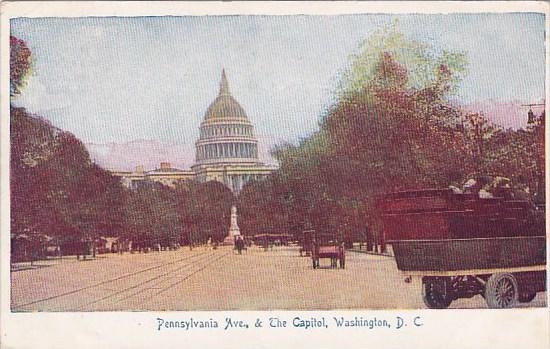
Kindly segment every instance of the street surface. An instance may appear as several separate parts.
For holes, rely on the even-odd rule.
[[[11,298],[13,311],[152,311],[171,310],[175,311],[194,310],[273,310],[278,309],[301,310],[354,309],[413,309],[426,308],[422,300],[420,282],[405,283],[392,257],[350,252],[346,254],[346,269],[328,269],[329,260],[321,260],[321,269],[313,270],[310,257],[299,257],[298,247],[276,247],[268,252],[253,246],[240,256],[227,247],[216,249],[199,247],[190,251],[188,247],[175,251],[97,255],[95,260],[77,261],[74,257],[61,260],[39,261],[31,268],[28,263],[16,266],[18,270],[11,273]],[[450,308],[487,308],[486,303],[480,295],[470,299],[463,299],[453,302]],[[546,293],[539,293],[533,302],[519,306],[546,306]]]

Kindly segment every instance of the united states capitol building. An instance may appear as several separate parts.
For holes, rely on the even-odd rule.
[[[169,162],[162,162],[158,168],[150,171],[145,171],[143,166],[137,166],[135,171],[111,171],[115,175],[121,177],[124,184],[128,187],[135,188],[148,182],[159,182],[165,185],[174,186],[178,181],[189,180],[196,180],[200,182],[219,181],[238,194],[245,184],[252,180],[261,180],[277,169],[273,166],[268,166],[259,161],[258,152],[258,141],[254,134],[254,126],[250,121],[245,111],[230,93],[229,84],[225,72],[223,70],[218,95],[208,108],[200,125],[199,139],[195,142],[195,161],[189,170],[173,168]]]

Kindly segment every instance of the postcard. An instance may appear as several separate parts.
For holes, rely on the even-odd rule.
[[[9,2],[2,4],[1,31],[2,54],[1,183],[1,348],[175,348],[290,348],[294,347],[347,348],[517,348],[549,347],[547,195],[545,110],[548,92],[548,5],[540,2],[249,2],[174,2]]]

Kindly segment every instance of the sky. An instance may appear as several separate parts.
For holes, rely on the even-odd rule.
[[[388,15],[292,16],[214,16],[188,17],[18,18],[11,21],[12,34],[24,40],[32,51],[34,71],[22,93],[12,102],[48,119],[59,128],[72,132],[85,143],[95,159],[107,167],[129,168],[141,163],[152,165],[164,156],[176,162],[178,167],[190,167],[194,156],[194,143],[198,137],[198,128],[208,106],[217,95],[222,68],[226,70],[232,94],[246,110],[260,140],[262,160],[270,163],[269,148],[280,141],[295,142],[315,131],[321,114],[333,101],[339,77],[349,64],[350,55],[358,51],[360,42],[378,29],[397,20],[399,30],[409,38],[431,45],[435,50],[446,49],[466,52],[469,62],[469,70],[455,97],[462,105],[485,109],[489,115],[496,104],[498,112],[490,116],[505,127],[518,127],[524,123],[524,111],[517,105],[527,102],[538,102],[545,97],[545,48],[544,15],[515,12],[511,14]],[[135,144],[152,144],[153,153],[145,151],[135,153]],[[513,105],[506,110],[501,105]]]

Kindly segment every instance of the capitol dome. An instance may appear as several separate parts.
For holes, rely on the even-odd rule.
[[[222,183],[234,193],[238,195],[244,186],[252,181],[261,181],[278,169],[273,166],[269,166],[260,162],[258,156],[258,142],[254,134],[254,128],[247,116],[245,111],[230,93],[228,81],[223,69],[218,95],[206,110],[200,125],[200,133],[199,138],[196,142],[196,151],[195,162],[191,167],[190,171],[173,168],[169,162],[162,162],[159,169],[145,172],[142,165],[133,172],[119,171],[114,174],[123,178],[125,185],[131,188],[136,188],[143,183],[152,182],[157,182],[170,186],[175,186],[178,181],[193,180],[203,183],[210,181],[216,181]]]
[[[236,100],[230,95],[224,95],[220,94],[208,108],[204,118],[205,121],[212,121],[216,119],[231,119],[229,118],[242,119],[249,121],[244,110]]]
[[[195,165],[212,164],[245,163],[258,163],[257,140],[254,135],[253,125],[249,120],[244,110],[241,106],[230,93],[228,81],[224,70],[222,70],[219,93],[215,100],[211,103],[206,112],[200,127],[200,135],[199,139],[196,143],[196,157]]]
[[[204,118],[204,123],[209,121],[213,122],[217,119],[227,120],[228,119],[243,119],[243,121],[249,121],[244,110],[240,105],[233,97],[230,93],[227,78],[224,70],[222,70],[222,75],[219,93],[216,99],[211,103],[206,112]]]

